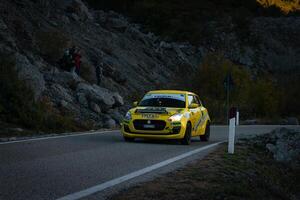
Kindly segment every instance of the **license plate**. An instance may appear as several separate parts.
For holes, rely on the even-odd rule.
[[[158,115],[156,114],[142,114],[142,118],[150,119],[157,118],[158,118]]]
[[[155,125],[147,124],[146,125],[145,123],[144,128],[155,128]]]

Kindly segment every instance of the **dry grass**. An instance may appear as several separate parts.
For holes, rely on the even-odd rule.
[[[299,192],[297,195],[297,188],[299,188],[299,167],[293,168],[276,163],[268,153],[264,150],[263,145],[259,145],[249,142],[237,145],[236,154],[232,155],[226,154],[226,145],[221,146],[218,150],[212,153],[203,160],[197,162],[186,167],[149,182],[141,184],[117,194],[110,199],[114,200],[149,199],[177,200],[182,199],[188,200],[193,199],[295,199],[299,198]]]

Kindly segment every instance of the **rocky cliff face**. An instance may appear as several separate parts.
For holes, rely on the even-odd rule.
[[[262,70],[289,73],[297,71],[299,74],[300,64],[300,40],[299,36],[300,30],[300,17],[257,17],[250,20],[249,21],[245,30],[235,30],[235,25],[229,19],[227,27],[217,26],[215,22],[211,22],[209,27],[213,30],[213,34],[204,46],[203,49],[205,52],[210,51],[221,51],[231,60],[242,65],[250,68],[254,68]],[[224,29],[228,29],[225,32]]]
[[[89,10],[81,0],[56,0],[52,1],[36,0],[5,0],[0,2],[0,52],[14,54],[19,77],[27,82],[34,92],[36,100],[47,97],[55,109],[70,113],[79,121],[90,121],[97,127],[105,127],[112,128],[120,121],[124,112],[135,94],[140,94],[148,90],[164,87],[175,87],[169,83],[176,83],[178,79],[178,73],[183,76],[195,70],[201,60],[201,52],[196,48],[188,44],[168,43],[160,40],[160,38],[151,33],[142,31],[139,25],[130,23],[126,18],[114,12],[106,12]],[[76,45],[82,49],[82,73],[80,77],[74,76],[69,72],[62,70],[56,62],[63,56],[63,49]],[[97,85],[97,76],[96,69],[100,66],[103,75]]]

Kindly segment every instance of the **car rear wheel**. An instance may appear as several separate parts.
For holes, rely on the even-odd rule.
[[[124,140],[127,142],[134,142],[135,138],[124,137]]]
[[[191,125],[192,124],[188,123],[186,129],[184,137],[181,141],[181,144],[185,145],[189,145],[191,142]]]
[[[210,133],[210,125],[208,121],[207,123],[205,131],[205,134],[204,135],[200,135],[201,142],[202,141],[209,141]]]

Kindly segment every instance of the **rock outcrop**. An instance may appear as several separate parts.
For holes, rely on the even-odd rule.
[[[176,83],[176,72],[185,70],[194,71],[199,64],[201,57],[198,49],[188,44],[171,43],[164,41],[152,33],[146,32],[137,24],[130,23],[126,17],[112,11],[107,12],[90,10],[81,0],[71,0],[37,1],[23,0],[19,2],[5,0],[0,2],[0,51],[14,54],[16,59],[16,66],[20,78],[26,81],[34,93],[36,101],[46,97],[50,100],[50,104],[59,112],[63,114],[67,113],[74,117],[78,122],[90,122],[97,128],[103,127],[110,128],[116,127],[122,119],[123,115],[133,100],[146,91],[162,87],[166,88],[170,86],[170,80]],[[82,51],[82,67],[80,77],[62,69],[57,62],[63,54],[64,49],[74,45],[80,47]],[[12,12],[7,12],[8,8]]]
[[[266,147],[273,155],[274,159],[280,162],[285,162],[283,163],[291,162],[296,163],[294,162],[298,162],[299,165],[300,153],[300,132],[295,130],[283,128],[279,128],[275,130],[270,134],[269,133],[269,138],[270,142],[266,145]]]

